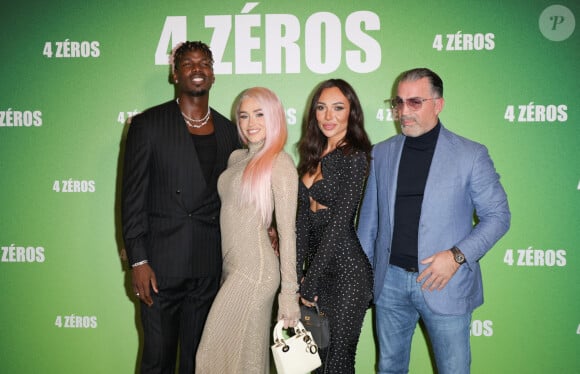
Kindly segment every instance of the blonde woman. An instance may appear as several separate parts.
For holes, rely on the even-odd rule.
[[[210,311],[196,358],[196,369],[198,373],[208,374],[245,373],[269,373],[269,343],[272,306],[278,289],[278,320],[283,319],[286,327],[293,327],[300,316],[297,289],[295,238],[295,222],[297,202],[298,178],[295,166],[290,155],[283,150],[287,137],[287,129],[284,110],[277,96],[267,88],[255,87],[243,92],[238,102],[236,112],[238,132],[246,148],[235,151],[230,156],[227,169],[221,175],[218,182],[218,190],[222,203],[220,218],[223,262],[222,284]],[[268,231],[274,219],[279,239],[279,258],[272,247]]]

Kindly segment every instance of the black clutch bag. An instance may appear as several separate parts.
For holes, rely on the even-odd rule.
[[[301,321],[306,330],[310,331],[314,341],[319,348],[326,348],[330,342],[330,330],[328,318],[324,314],[320,312],[318,306],[310,307],[301,304]]]

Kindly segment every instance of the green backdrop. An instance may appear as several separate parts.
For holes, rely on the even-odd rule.
[[[513,216],[511,229],[483,259],[485,302],[472,316],[473,373],[580,373],[580,252],[580,153],[579,34],[575,27],[580,5],[576,0],[549,1],[535,0],[451,1],[412,1],[368,0],[352,2],[294,0],[247,3],[240,1],[104,1],[83,3],[70,0],[44,2],[23,0],[3,5],[1,14],[0,117],[0,249],[0,371],[4,373],[134,373],[139,351],[138,304],[129,288],[119,224],[119,179],[126,122],[134,114],[173,97],[165,56],[174,44],[185,39],[210,42],[216,58],[216,82],[210,95],[213,108],[230,115],[234,98],[247,86],[267,86],[279,94],[287,110],[290,133],[287,149],[294,154],[308,97],[317,83],[331,77],[345,78],[356,88],[364,107],[367,129],[374,143],[396,134],[396,128],[384,100],[391,96],[393,80],[401,71],[425,65],[439,73],[445,82],[446,106],[440,117],[448,129],[487,145],[507,191]],[[357,354],[357,373],[372,373],[377,359],[369,310]],[[433,372],[425,338],[418,328],[413,344],[411,373]]]

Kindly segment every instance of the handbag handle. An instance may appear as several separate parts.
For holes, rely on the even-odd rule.
[[[275,326],[273,330],[273,338],[275,343],[282,342],[284,341],[284,338],[282,330],[283,330],[284,320],[279,320]],[[298,320],[296,325],[294,328],[296,335],[301,335],[306,333],[306,329],[305,328],[300,320]]]
[[[306,306],[309,308],[315,308],[317,314],[321,316],[324,316],[325,314],[320,312],[320,311],[319,307],[317,303],[312,303],[314,304],[310,307]]]
[[[302,336],[305,343],[306,343],[307,349],[310,353],[315,354],[318,352],[318,347],[309,334],[300,320],[298,320],[296,325],[294,328],[296,335],[293,336],[293,338],[299,338]],[[287,352],[289,348],[285,341],[282,331],[283,330],[284,320],[279,320],[273,329],[273,333],[274,345],[278,347],[283,347],[282,350],[283,352]]]

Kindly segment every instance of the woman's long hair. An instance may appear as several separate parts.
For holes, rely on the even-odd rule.
[[[323,90],[328,88],[337,87],[348,100],[350,105],[350,110],[346,135],[336,146],[345,154],[351,154],[357,151],[361,151],[365,153],[367,157],[367,161],[370,160],[370,153],[372,146],[364,127],[364,114],[359,100],[354,90],[350,84],[341,79],[329,79],[319,84],[314,93],[311,100],[306,125],[302,137],[298,145],[298,151],[300,159],[298,166],[298,173],[301,177],[307,173],[314,173],[321,159],[323,152],[326,147],[328,140],[318,126],[318,122],[316,116],[317,105]]]
[[[240,202],[256,207],[259,216],[266,227],[270,226],[272,218],[273,207],[271,183],[272,167],[277,156],[284,148],[288,134],[284,108],[276,94],[264,87],[254,87],[246,90],[242,93],[237,103],[236,116],[238,132],[244,144],[248,144],[248,140],[241,130],[239,117],[241,104],[246,99],[251,97],[258,102],[263,112],[266,135],[263,147],[255,154],[246,167],[242,176],[240,196]]]

